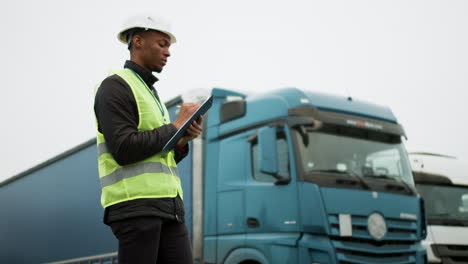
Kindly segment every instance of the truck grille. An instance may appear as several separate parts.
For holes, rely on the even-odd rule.
[[[455,264],[468,263],[468,245],[450,245],[434,244],[431,246],[432,250],[436,256],[442,260],[442,263],[447,264]]]
[[[368,216],[351,215],[352,231],[352,236],[346,237],[340,236],[338,214],[330,214],[328,218],[330,225],[332,243],[336,250],[339,264],[358,263],[416,263],[416,246],[418,235],[417,221],[395,218],[386,218],[387,232],[385,236],[382,240],[378,241],[371,236],[367,230],[367,222]]]

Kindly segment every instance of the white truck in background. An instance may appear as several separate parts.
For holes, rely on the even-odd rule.
[[[462,263],[468,263],[468,166],[468,162],[461,161],[454,157],[437,154],[420,152],[418,153],[409,153],[414,179],[418,193],[421,195],[425,203],[425,212],[427,224],[427,236],[423,244],[426,248],[429,263],[457,264]]]

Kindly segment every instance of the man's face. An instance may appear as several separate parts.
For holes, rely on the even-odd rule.
[[[157,72],[161,72],[164,66],[166,65],[168,57],[171,55],[169,49],[170,45],[170,37],[162,32],[149,30],[151,31],[142,32],[141,37],[141,49],[140,58],[144,65],[143,66],[151,71]]]

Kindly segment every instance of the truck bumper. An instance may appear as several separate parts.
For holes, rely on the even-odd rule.
[[[378,243],[374,241],[358,240],[335,240],[331,238],[323,236],[318,236],[310,234],[305,234],[299,242],[299,263],[318,263],[323,264],[328,263],[332,264],[347,263],[373,264],[377,263],[400,264],[413,263],[422,264],[427,263],[427,257],[425,249],[420,242],[409,243],[387,242],[382,242]]]

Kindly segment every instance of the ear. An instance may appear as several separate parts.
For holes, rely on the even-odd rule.
[[[132,46],[136,49],[141,49],[142,45],[143,47],[144,42],[144,38],[138,34],[136,34],[133,36],[132,43],[133,41]]]

